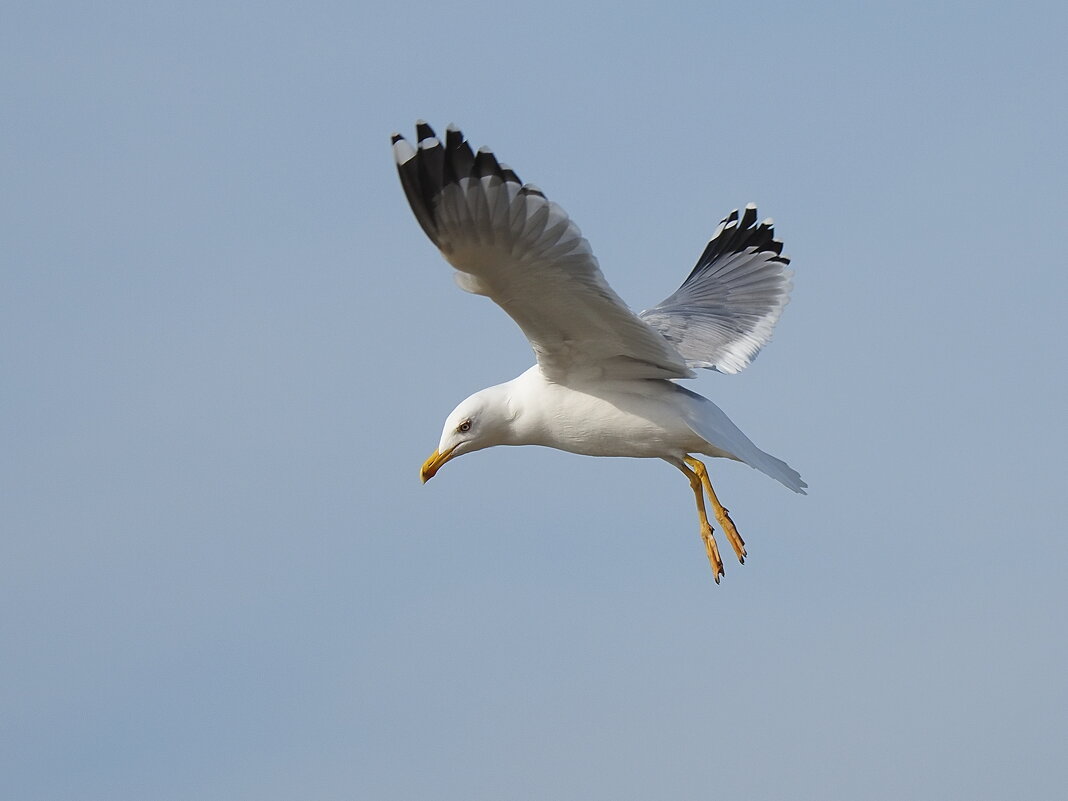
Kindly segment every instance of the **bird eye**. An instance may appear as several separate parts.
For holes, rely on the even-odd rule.
[[[458,432],[464,433],[468,432],[471,428],[471,420],[464,420],[458,427]]]

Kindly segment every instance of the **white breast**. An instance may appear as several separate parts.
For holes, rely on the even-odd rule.
[[[547,382],[535,366],[511,383],[514,388],[511,399],[518,413],[515,422],[516,444],[535,444],[591,456],[642,457],[679,457],[687,453],[704,451],[708,446],[686,423],[679,407],[680,399],[668,382],[656,380],[613,381],[569,386]]]

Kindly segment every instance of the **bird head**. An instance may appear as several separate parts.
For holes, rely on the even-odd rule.
[[[422,466],[420,476],[424,483],[434,476],[445,463],[464,454],[507,442],[510,422],[513,418],[509,413],[506,395],[496,386],[474,394],[459,404],[446,419],[438,447]]]

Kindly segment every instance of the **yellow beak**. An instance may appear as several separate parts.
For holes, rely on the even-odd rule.
[[[420,473],[422,482],[424,483],[434,476],[439,469],[448,461],[452,458],[451,455],[455,449],[455,446],[444,453],[435,450],[422,466]]]

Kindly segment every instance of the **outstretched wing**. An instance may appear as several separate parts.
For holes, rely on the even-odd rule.
[[[773,221],[769,218],[757,225],[756,205],[749,204],[740,218],[737,209],[722,221],[690,275],[674,294],[639,316],[674,345],[690,367],[710,368],[726,373],[735,373],[747,366],[771,337],[772,330],[789,299],[792,273],[787,267],[790,259],[781,255],[782,243],[774,238]]]
[[[693,376],[681,355],[661,336],[629,309],[606,282],[585,238],[563,210],[533,185],[523,183],[485,147],[475,155],[459,130],[449,125],[444,145],[424,121],[417,123],[418,148],[413,148],[400,134],[393,134],[393,149],[403,187],[419,224],[457,272],[457,283],[467,291],[488,296],[514,319],[531,343],[542,371],[552,380],[561,380],[577,371],[592,371],[602,376],[640,378],[672,378]]]

